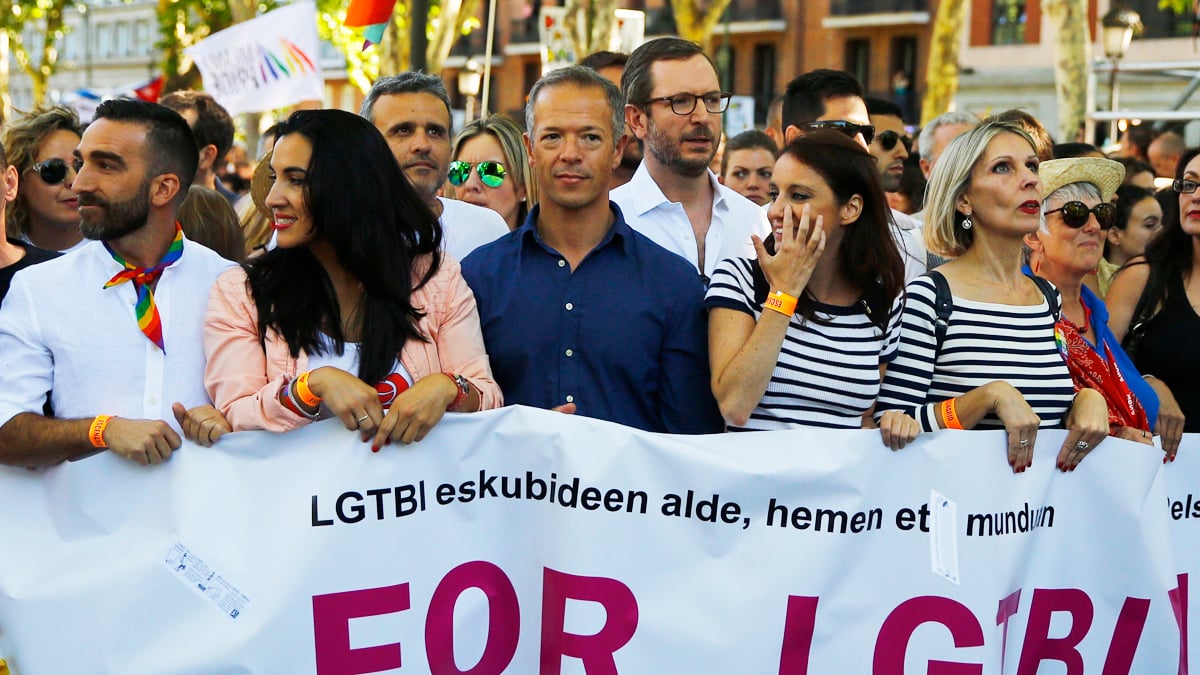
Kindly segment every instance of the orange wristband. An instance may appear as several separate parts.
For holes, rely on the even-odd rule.
[[[764,307],[775,311],[790,317],[794,314],[798,299],[781,291],[772,291],[767,297],[764,302]]]
[[[300,401],[306,405],[314,408],[320,406],[322,398],[314,394],[308,386],[308,379],[311,371],[305,371],[295,380],[295,387],[297,395]]]
[[[107,448],[107,444],[104,440],[103,435],[112,416],[108,415],[97,415],[91,424],[88,436],[90,442],[93,447],[101,449]]]
[[[940,409],[944,428],[962,430],[963,427],[956,411],[956,398],[951,398],[942,402]]]

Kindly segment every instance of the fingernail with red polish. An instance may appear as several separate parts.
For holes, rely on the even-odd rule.
[[[377,453],[380,451],[380,447],[377,445],[372,445],[372,451],[373,453]]]

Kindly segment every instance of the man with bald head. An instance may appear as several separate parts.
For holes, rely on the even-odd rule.
[[[1149,162],[1154,169],[1156,176],[1162,178],[1175,178],[1175,170],[1181,156],[1186,150],[1186,143],[1181,135],[1173,131],[1164,131],[1151,142],[1147,151]]]

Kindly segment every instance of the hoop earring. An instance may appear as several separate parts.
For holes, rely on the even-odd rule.
[[[966,230],[970,230],[973,226],[969,216],[965,216],[961,224],[962,229]]]

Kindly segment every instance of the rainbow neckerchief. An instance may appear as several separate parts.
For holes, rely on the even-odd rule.
[[[179,260],[183,251],[183,235],[181,226],[177,221],[175,238],[160,262],[150,269],[140,268],[128,263],[109,247],[107,241],[103,244],[114,260],[126,268],[114,276],[104,285],[106,289],[128,281],[133,282],[137,295],[135,310],[139,329],[165,353],[161,321],[150,287],[158,278],[163,270]]]

